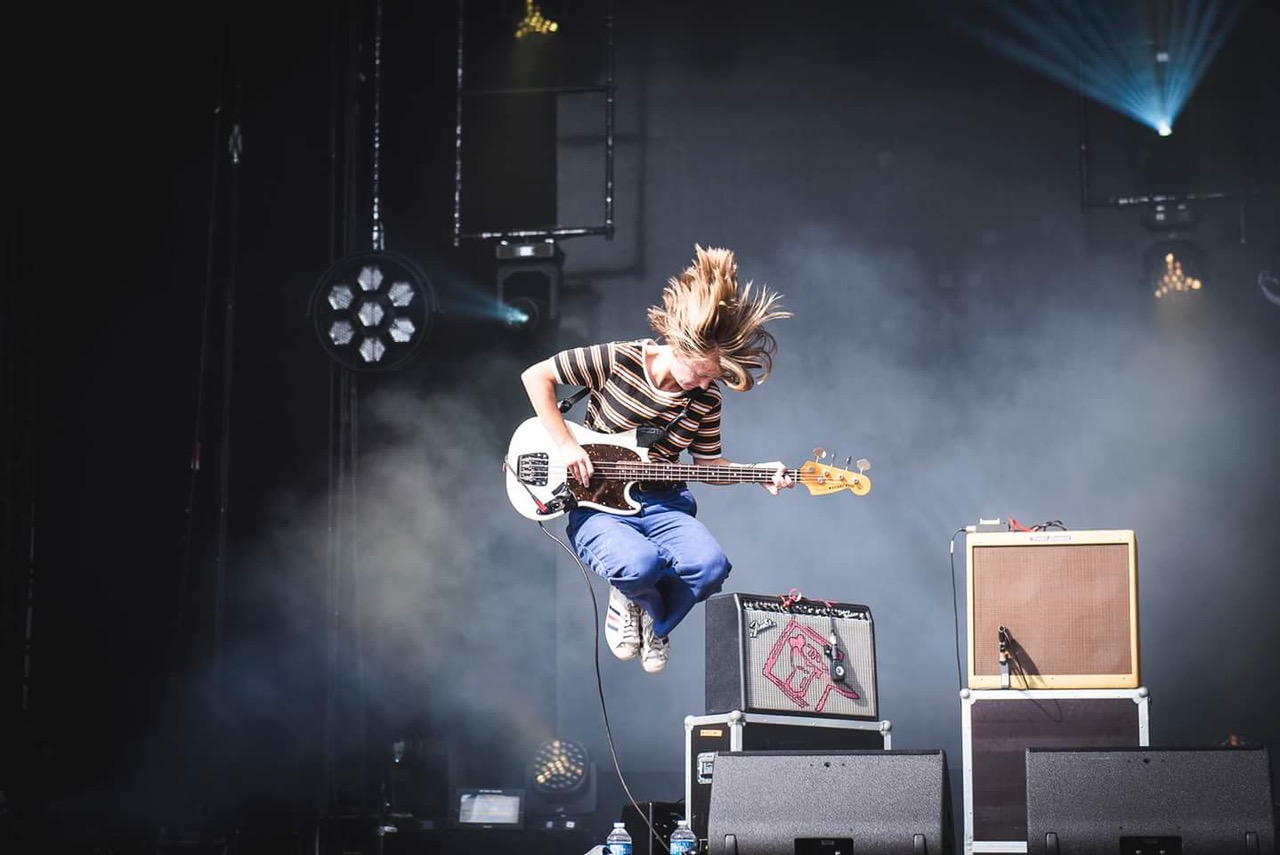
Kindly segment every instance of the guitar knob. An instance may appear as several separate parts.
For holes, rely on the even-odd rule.
[[[851,456],[847,456],[842,468],[848,471],[851,459]]]
[[[863,474],[870,469],[870,461],[865,458],[861,458],[856,462],[857,469],[860,474]]]
[[[826,452],[822,447],[818,447],[813,450],[813,455],[816,459],[820,460],[826,458]]]

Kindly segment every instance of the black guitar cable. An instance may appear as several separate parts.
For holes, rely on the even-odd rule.
[[[958,595],[954,555],[956,538],[961,534],[966,532],[966,527],[961,527],[954,532],[950,540],[950,562],[952,593],[953,617],[953,641],[954,641],[958,691],[963,691],[964,687],[960,649],[961,645],[960,638],[960,629],[958,611]]]
[[[642,810],[631,792],[620,767],[612,734],[603,687],[600,663],[600,624],[598,602],[592,582],[590,573],[572,548],[549,531],[540,520],[538,525],[545,535],[556,543],[573,557],[579,568],[587,585],[590,597],[593,617],[593,636],[594,666],[597,690],[607,742],[616,774],[628,801],[648,827],[653,839],[657,840],[665,850],[669,851],[668,846],[653,825],[646,812]]]
[[[505,455],[503,458],[503,470],[510,476],[516,478],[516,482],[525,490],[531,500],[534,502],[540,513],[548,513],[550,509],[536,495],[518,476],[514,469],[510,465]]]

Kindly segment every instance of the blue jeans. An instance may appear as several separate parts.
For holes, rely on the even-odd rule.
[[[567,535],[579,558],[631,600],[644,608],[653,619],[655,636],[666,637],[692,609],[694,605],[719,592],[732,567],[723,550],[706,526],[696,519],[697,504],[687,487],[652,493],[633,490],[633,497],[643,505],[635,516],[623,516],[586,509],[569,511]]]

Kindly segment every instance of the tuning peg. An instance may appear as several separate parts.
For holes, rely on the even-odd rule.
[[[845,462],[841,468],[848,470],[850,465],[851,456],[847,456]]]
[[[857,470],[861,474],[865,474],[865,472],[869,470],[871,465],[870,461],[865,458],[860,458],[856,463]]]
[[[822,447],[818,447],[813,450],[813,456],[818,460],[824,459],[826,457],[827,453]]]

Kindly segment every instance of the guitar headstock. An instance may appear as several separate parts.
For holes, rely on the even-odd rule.
[[[807,488],[812,495],[825,495],[843,490],[848,490],[856,495],[863,496],[871,491],[871,481],[865,473],[870,467],[870,463],[865,459],[859,459],[856,463],[856,471],[849,471],[849,458],[845,461],[843,469],[824,462],[828,455],[822,448],[814,449],[814,459],[803,464],[798,470],[797,482]]]

